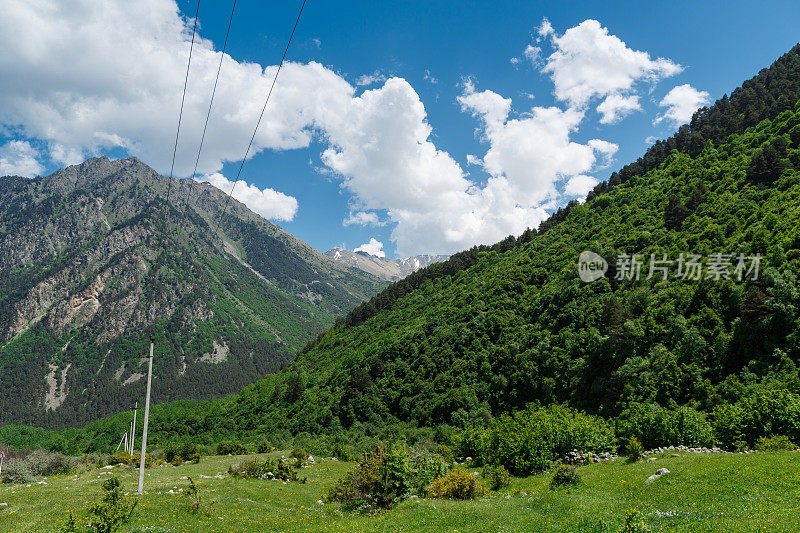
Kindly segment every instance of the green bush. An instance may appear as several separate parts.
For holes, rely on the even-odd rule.
[[[687,406],[683,406],[672,409],[664,408],[655,404],[634,403],[625,411],[621,414],[617,421],[617,434],[625,438],[633,436],[640,440],[646,449],[674,445],[701,446],[712,446],[714,442],[713,430],[705,415]]]
[[[332,456],[336,458],[341,461],[350,462],[355,461],[355,457],[350,450],[350,448],[341,442],[338,442],[334,444],[332,451]]]
[[[435,479],[448,473],[452,468],[453,463],[444,459],[441,455],[417,448],[410,455],[410,461],[412,473],[411,491],[421,497],[427,496],[430,483]]]
[[[633,437],[629,437],[625,445],[625,454],[629,462],[635,462],[639,460],[642,456],[645,450],[642,444],[637,437],[631,436]]]
[[[752,448],[760,437],[767,437],[771,435],[785,435],[791,442],[800,442],[800,396],[786,389],[773,389],[760,391],[739,401],[735,404],[725,404],[717,407],[714,411],[714,433],[720,444],[726,449],[733,450],[741,447],[743,443]]]
[[[487,443],[489,432],[483,428],[472,427],[465,430],[454,437],[453,442],[455,454],[463,459],[471,456],[473,463],[479,466],[482,464],[482,460],[486,455]]]
[[[509,485],[511,480],[509,473],[506,468],[501,465],[488,465],[483,468],[482,474],[483,478],[488,482],[490,488],[495,491]]]
[[[624,525],[619,529],[619,533],[649,533],[653,530],[648,526],[640,512],[636,510],[629,510],[626,514]]]
[[[34,476],[47,476],[70,473],[78,462],[77,458],[64,455],[60,453],[41,450],[37,450],[25,456],[25,461]]]
[[[217,455],[243,455],[247,454],[247,449],[240,443],[236,441],[223,441],[217,444]]]
[[[86,511],[87,522],[84,528],[79,528],[75,519],[71,513],[68,520],[63,529],[66,533],[75,533],[82,531],[101,533],[110,533],[119,529],[128,522],[138,502],[129,502],[123,493],[121,481],[115,476],[103,482],[102,488],[105,492],[100,501],[89,506]]]
[[[297,472],[298,468],[291,465],[287,460],[278,458],[268,458],[263,461],[257,458],[249,459],[243,461],[236,466],[230,465],[227,472],[232,476],[244,479],[278,479],[284,481],[288,481],[305,483],[307,478],[300,478]]]
[[[270,441],[266,440],[263,440],[258,443],[257,448],[256,448],[258,453],[268,453],[272,451],[273,451],[273,447]]]
[[[290,455],[291,458],[297,459],[301,461],[305,461],[309,458],[309,453],[305,448],[297,448],[293,449]]]
[[[405,445],[389,440],[384,446],[378,446],[372,451],[366,452],[360,462],[331,488],[326,496],[326,500],[339,502],[345,510],[360,512],[373,512],[379,509],[391,508],[409,495],[414,485],[414,474],[409,462],[408,452]]]
[[[432,482],[428,492],[429,496],[434,498],[447,499],[470,500],[483,496],[486,492],[485,488],[480,480],[469,472],[461,469],[457,469],[452,471],[445,475],[436,479]]]
[[[488,431],[479,461],[483,464],[500,464],[516,476],[525,476],[546,470],[551,465],[553,460],[574,449],[596,453],[613,450],[614,444],[614,434],[609,423],[602,419],[559,405],[553,405],[546,407],[530,406],[525,410],[503,415],[495,419]]]
[[[550,489],[554,489],[566,486],[574,486],[580,483],[580,476],[576,468],[565,465],[558,465],[553,472],[553,473],[550,483]]]
[[[180,456],[182,460],[191,460],[195,455],[199,455],[197,444],[186,442],[182,443],[171,443],[164,447],[164,460],[169,463],[174,463],[175,456]]]
[[[798,448],[786,435],[774,435],[769,437],[760,437],[755,444],[755,449],[759,451],[777,451],[794,450]]]
[[[19,459],[10,459],[4,463],[2,474],[4,483],[30,483],[34,481],[35,477],[26,461]]]
[[[452,463],[455,459],[452,449],[448,446],[443,444],[438,444],[434,452],[445,460]]]

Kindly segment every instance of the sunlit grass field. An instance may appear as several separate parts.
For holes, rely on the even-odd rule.
[[[328,488],[354,464],[324,459],[302,470],[306,484],[236,479],[225,475],[228,465],[238,463],[243,457],[204,457],[198,465],[156,467],[147,471],[145,496],[136,496],[137,471],[126,467],[94,470],[77,475],[54,476],[28,485],[0,485],[0,501],[9,505],[0,511],[0,531],[57,531],[65,522],[70,511],[79,516],[87,504],[100,498],[102,481],[115,473],[121,477],[126,492],[140,500],[125,531],[140,532],[218,531],[426,531],[430,532],[503,531],[618,531],[627,510],[637,508],[654,531],[800,531],[800,452],[775,452],[747,455],[682,453],[678,458],[664,453],[655,462],[630,464],[621,460],[580,467],[581,483],[572,489],[549,490],[549,474],[514,480],[510,486],[481,499],[467,502],[426,499],[409,499],[394,509],[375,516],[353,515],[340,511],[336,505],[318,503]],[[179,489],[187,489],[189,475],[198,483],[202,500],[210,504],[210,511],[189,513],[189,500]],[[646,478],[663,466],[671,471],[653,483],[645,483]]]

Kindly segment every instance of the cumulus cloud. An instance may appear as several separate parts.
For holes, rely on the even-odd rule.
[[[611,94],[602,101],[596,108],[597,112],[601,114],[600,122],[604,124],[613,124],[618,122],[633,112],[641,109],[638,95],[623,96],[619,94]]]
[[[358,212],[351,212],[347,218],[343,220],[343,226],[356,225],[360,225],[365,226],[370,225],[375,226],[384,225],[384,223],[380,221],[378,214],[375,212],[367,212],[362,211]]]
[[[597,167],[608,163],[617,146],[597,139],[581,144],[570,139],[586,113],[583,108],[590,98],[627,97],[632,80],[660,78],[681,67],[631,50],[592,20],[558,37],[546,20],[538,31],[540,38],[551,38],[555,50],[544,65],[556,84],[556,93],[570,107],[534,107],[519,115],[513,114],[511,100],[491,91],[476,92],[473,82],[467,82],[458,103],[480,120],[479,137],[487,146],[486,154],[471,159],[489,173],[487,179],[472,178],[450,154],[435,146],[425,107],[413,87],[403,78],[359,80],[377,85],[362,92],[334,71],[316,62],[285,64],[251,151],[305,149],[316,139],[322,146],[321,167],[339,180],[342,190],[349,194],[351,211],[342,223],[372,223],[375,219],[392,225],[391,238],[399,255],[454,252],[479,243],[491,243],[539,224],[561,197],[583,192]],[[191,34],[190,22],[182,18],[174,0],[110,0],[100,3],[89,0],[39,0],[35,2],[6,2],[0,24],[0,123],[30,139],[39,139],[52,160],[72,164],[92,154],[117,147],[141,158],[163,172],[168,170]],[[233,184],[220,173],[223,163],[240,160],[278,66],[237,61],[226,54],[199,169],[204,179],[228,192]],[[202,35],[195,42],[175,174],[186,177],[191,173],[220,52]],[[264,216],[278,220],[292,220],[298,210],[296,199],[274,190],[239,182],[233,196]],[[594,79],[602,61],[615,68],[612,82]],[[605,114],[617,116],[625,112],[624,104],[608,102]]]
[[[161,172],[168,172],[191,37],[190,21],[183,20],[173,0],[106,1],[76,0],[65,1],[43,0],[36,2],[5,2],[0,20],[0,72],[0,123],[10,126],[27,137],[45,140],[50,157],[58,163],[71,164],[108,149],[122,148],[148,162]],[[351,96],[353,88],[340,76],[316,62],[306,64],[286,63],[255,140],[252,155],[264,149],[284,150],[308,146],[313,134],[308,126],[330,107]],[[226,54],[199,168],[201,174],[220,171],[224,162],[240,160],[277,67],[237,61]],[[220,54],[209,40],[199,37],[195,39],[175,174],[187,177],[191,172]]]
[[[676,127],[689,122],[694,112],[699,108],[710,103],[710,96],[708,92],[697,90],[689,84],[684,84],[675,87],[669,91],[661,101],[659,106],[667,107],[664,113],[656,117],[653,124],[658,124],[663,121],[667,121],[672,125]]]
[[[382,258],[385,257],[385,253],[383,250],[383,243],[376,240],[373,236],[369,242],[361,245],[353,250],[356,252],[364,252],[370,255],[380,257]]]
[[[588,19],[569,29],[560,37],[556,32],[545,18],[539,31],[540,39],[549,36],[554,50],[546,59],[542,72],[550,75],[555,86],[554,93],[557,99],[567,103],[570,107],[585,108],[592,99],[603,99],[596,110],[602,115],[601,122],[607,124],[613,123],[640,108],[635,92],[635,83],[642,81],[653,83],[681,72],[683,67],[666,58],[652,59],[648,53],[631,49],[619,38],[613,35],[596,20]]]
[[[198,181],[206,181],[227,193],[233,190],[232,197],[246,205],[250,209],[267,219],[287,221],[292,221],[298,209],[298,203],[295,198],[269,188],[261,189],[256,186],[239,180],[234,189],[232,181],[219,173],[213,173],[198,178]]]
[[[44,169],[38,159],[40,154],[37,151],[29,142],[25,141],[11,140],[0,147],[0,176],[15,175],[26,177],[32,177],[41,174]]]
[[[564,193],[569,196],[585,197],[594,187],[599,182],[595,178],[585,175],[576,175],[569,179],[564,189]]]
[[[574,143],[569,137],[583,119],[583,112],[573,108],[563,110],[556,107],[534,107],[528,112],[518,118],[508,118],[511,102],[490,90],[475,93],[473,85],[468,85],[463,95],[458,99],[465,111],[469,111],[482,119],[484,127],[484,140],[490,145],[486,154],[482,159],[484,168],[493,177],[488,186],[506,189],[516,199],[519,207],[530,209],[558,196],[557,185],[559,181],[588,172],[596,166],[599,155],[605,164],[613,156],[617,149],[615,144],[598,139],[591,140],[586,144]]]

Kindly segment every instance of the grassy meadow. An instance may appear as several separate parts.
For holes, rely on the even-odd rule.
[[[800,454],[793,452],[767,452],[747,455],[733,454],[697,454],[682,452],[677,458],[666,452],[652,462],[627,463],[622,459],[580,467],[581,483],[575,487],[550,490],[548,473],[514,480],[509,487],[472,502],[410,498],[393,509],[374,516],[360,516],[343,512],[334,504],[319,504],[327,489],[354,464],[324,459],[300,471],[309,481],[305,484],[231,478],[225,473],[229,465],[239,463],[243,456],[205,457],[196,465],[155,467],[147,471],[145,496],[130,495],[139,501],[130,523],[122,529],[133,532],[236,531],[420,531],[437,532],[494,531],[618,531],[628,509],[638,509],[654,531],[800,531]],[[115,474],[121,477],[126,492],[136,492],[137,470],[119,466],[74,475],[61,475],[39,480],[29,485],[0,484],[0,501],[9,505],[0,510],[0,531],[26,532],[57,531],[72,511],[77,517],[89,502],[99,499],[103,480]],[[188,476],[196,480],[202,500],[211,504],[205,512],[190,513],[188,499],[181,490],[189,487]],[[651,484],[644,480],[661,467],[671,471]]]

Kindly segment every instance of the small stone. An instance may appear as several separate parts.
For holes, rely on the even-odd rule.
[[[7,508],[8,506],[8,504],[6,503],[0,503],[0,508]]]
[[[322,501],[321,499],[317,501],[317,504],[320,505],[324,505],[323,499]]]
[[[670,455],[672,456],[670,457],[679,457],[680,455],[676,453],[674,453]]]
[[[648,463],[656,461],[656,457],[650,457],[648,458],[647,458],[646,462],[648,462]]]
[[[669,474],[670,472],[669,470],[665,468],[662,468],[656,471],[656,475],[663,476],[661,475]]]

